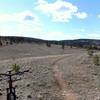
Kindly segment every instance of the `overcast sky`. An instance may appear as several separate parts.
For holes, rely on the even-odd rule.
[[[0,0],[0,35],[7,36],[21,36],[38,38],[45,39],[53,40],[72,39],[88,38],[95,39],[100,39],[100,0]]]

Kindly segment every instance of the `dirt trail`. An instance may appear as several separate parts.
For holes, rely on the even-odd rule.
[[[69,83],[65,82],[64,78],[63,77],[64,72],[60,70],[58,65],[57,65],[60,61],[64,61],[62,60],[67,58],[69,60],[65,63],[69,63],[69,64],[73,62],[74,63],[76,63],[78,61],[76,60],[80,58],[80,56],[79,56],[74,60],[71,62],[70,62],[74,55],[75,58],[75,55],[71,54],[64,54],[62,55],[51,55],[43,56],[35,57],[31,57],[17,58],[15,59],[14,60],[24,62],[29,62],[34,60],[43,59],[52,58],[56,58],[56,59],[53,63],[52,65],[53,67],[54,76],[59,87],[61,91],[62,95],[64,99],[65,100],[78,100],[78,96],[77,95],[73,90],[68,84]],[[6,63],[13,62],[13,60],[13,59],[7,59],[9,60],[4,60],[0,61],[0,64]]]
[[[21,58],[11,59],[0,60],[0,64],[4,63],[13,62],[14,60],[19,61],[29,62],[33,60],[43,59],[48,58],[54,58],[59,57],[63,57],[71,55],[72,54],[61,54],[57,55],[50,55],[44,56],[32,57],[25,57]]]
[[[64,99],[65,100],[78,100],[78,96],[77,95],[68,84],[67,81],[66,83],[63,77],[63,73],[56,64],[60,61],[64,59],[66,57],[62,57],[60,58],[55,61],[54,61],[52,65],[53,65],[54,76],[58,85],[61,90],[62,95]]]

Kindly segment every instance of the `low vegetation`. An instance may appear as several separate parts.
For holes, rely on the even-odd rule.
[[[47,40],[46,45],[47,47],[51,47],[51,43],[48,41]]]
[[[62,49],[66,48],[65,47],[65,44],[63,40],[62,45]]]
[[[87,51],[89,56],[92,57],[94,52],[92,51],[94,50],[88,49]]]
[[[13,71],[18,72],[19,72],[20,68],[20,65],[16,64],[13,64],[12,67]]]
[[[96,55],[94,56],[93,57],[93,64],[95,65],[99,65],[99,57],[100,56]]]

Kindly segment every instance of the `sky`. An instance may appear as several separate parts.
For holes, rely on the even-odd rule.
[[[83,38],[90,39],[100,39],[100,0],[0,0],[0,36],[20,36],[38,38],[48,40],[60,40],[79,39],[85,39]]]

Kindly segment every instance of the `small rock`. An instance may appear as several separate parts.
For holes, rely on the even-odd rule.
[[[30,87],[30,84],[25,85],[28,87]]]
[[[0,96],[3,95],[0,91]]]
[[[30,95],[28,95],[27,98],[32,98],[32,96]]]

